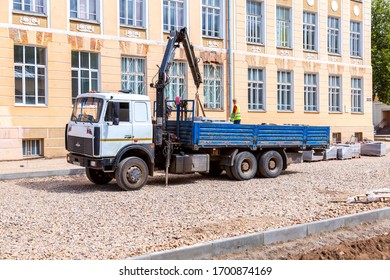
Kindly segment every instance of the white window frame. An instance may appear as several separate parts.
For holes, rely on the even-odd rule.
[[[43,14],[44,16],[47,12],[47,0],[29,0],[30,4],[25,0],[13,0],[13,10],[16,11],[21,11],[29,13]],[[20,8],[15,8],[15,5],[20,5]],[[30,10],[26,9],[27,6],[30,6]],[[41,6],[39,2],[43,3],[41,4]],[[41,11],[40,9],[41,7]]]
[[[74,67],[72,64],[72,103],[74,103],[74,101],[79,94],[84,93],[81,89],[82,81],[86,77],[82,77],[83,72],[87,72],[88,74],[88,87],[89,87],[88,91],[99,91],[100,83],[100,58],[98,53],[89,52],[83,51],[72,51],[72,53],[78,53],[78,67]],[[82,67],[81,62],[81,53],[87,53],[88,55],[88,68],[84,67]],[[97,69],[91,67],[91,54],[96,54],[97,56]],[[77,95],[74,94],[73,89],[73,78],[77,78]],[[77,72],[77,77],[73,76],[73,72]],[[93,81],[96,80],[96,87],[93,86]],[[93,77],[93,75],[96,75],[96,78]]]
[[[329,112],[342,112],[342,80],[341,76],[334,75],[330,75],[329,77],[328,86],[328,90],[329,108]]]
[[[179,61],[174,61],[171,66],[169,70],[168,78],[169,82],[165,88],[165,97],[169,99],[170,100],[174,100],[176,96],[180,96],[180,99],[187,99],[187,65],[185,62]]]
[[[335,54],[341,54],[341,22],[340,18],[328,16],[327,45],[328,53]],[[336,27],[336,23],[337,21],[337,25]]]
[[[23,157],[27,158],[30,157],[38,157],[43,155],[42,150],[43,152],[43,140],[41,139],[23,139],[22,142],[22,151]]]
[[[147,94],[146,89],[146,59],[142,57],[122,56],[121,59],[121,88],[125,90],[131,90],[131,94],[145,95]]]
[[[189,1],[183,0],[163,0],[163,31],[168,32],[172,30],[179,30],[186,26],[187,18],[186,19],[187,2]],[[174,23],[170,22],[173,18]],[[182,22],[179,21],[182,17]],[[180,19],[180,15],[181,13],[181,18]]]
[[[265,111],[265,89],[264,76],[265,78],[264,71],[266,70],[259,68],[248,68],[248,110],[259,111]]]
[[[146,24],[146,0],[119,0],[119,19],[120,25],[125,26],[127,26],[139,28],[145,28]],[[130,16],[129,6],[128,2],[132,2],[132,6],[133,12]],[[142,9],[142,13],[140,14],[141,18],[142,19],[137,19],[137,13],[140,8]],[[125,17],[121,16],[121,11],[124,10],[124,16]],[[122,6],[125,1],[125,7],[123,10],[123,6]],[[137,7],[137,4],[141,4],[141,7]],[[129,21],[133,21],[130,24]]]
[[[204,105],[205,109],[223,109],[223,99],[224,95],[223,88],[223,65],[217,64],[205,63],[204,66],[203,85],[204,83]]]
[[[350,23],[350,55],[354,57],[362,57],[362,22],[352,21]]]
[[[77,19],[91,21],[99,22],[100,18],[100,0],[70,0],[69,2],[70,8],[69,6],[70,12],[70,18],[73,19]],[[96,10],[95,13],[91,13],[90,10],[91,2],[94,2]],[[78,10],[72,10],[71,3],[72,1],[76,1],[77,8],[76,9]],[[76,13],[78,15],[74,16],[73,17],[72,13]],[[83,13],[83,6],[84,4],[84,9],[85,11]]]
[[[319,94],[318,93],[318,75],[314,73],[305,73],[304,76],[304,111],[307,112],[318,112],[318,98]]]
[[[290,112],[293,111],[293,102],[294,98],[293,85],[293,72],[289,71],[277,71],[277,107],[278,111],[286,111]]]
[[[246,3],[246,41],[250,43],[260,44],[264,44],[264,2],[260,2],[255,0],[247,0]],[[251,5],[259,5],[259,10],[260,10],[258,14],[254,13],[250,10]]]
[[[17,88],[15,87],[15,104],[20,105],[45,106],[47,103],[47,52],[45,48],[32,46],[18,45],[13,46],[15,47],[22,47],[23,57],[23,62],[16,62],[14,56],[14,65],[15,85],[17,85],[16,79],[21,78],[21,92],[22,102],[17,102],[17,97],[20,98],[20,95],[16,95]],[[34,92],[33,97],[35,101],[34,103],[30,103],[26,100],[32,98],[32,95],[27,95],[26,88],[27,84],[25,79],[34,77]],[[26,63],[26,47],[34,49],[34,63]],[[44,64],[38,64],[37,59],[37,55],[38,49],[44,50]],[[43,96],[39,96],[39,77],[44,76],[44,92]],[[34,67],[34,73],[27,73],[26,67],[30,68]],[[16,71],[17,68],[21,68],[21,71]],[[44,74],[38,74],[43,70]],[[43,98],[44,102],[38,101]],[[27,76],[32,75],[32,77]]]
[[[317,51],[317,38],[318,34],[317,27],[317,14],[311,12],[303,11],[303,49],[307,51]]]
[[[221,38],[223,37],[223,24],[224,20],[223,1],[221,0],[202,0],[202,36],[206,37]],[[215,23],[217,16],[219,19],[217,23]],[[207,19],[211,16],[211,22]],[[217,5],[218,3],[219,1],[219,5]]]
[[[363,86],[363,78],[359,77],[352,77],[351,80],[351,112],[354,113],[363,113]]]
[[[276,6],[276,45],[277,47],[286,48],[292,48],[292,39],[293,35],[292,30],[292,8],[288,7],[278,6]],[[279,17],[282,13],[283,17]],[[284,16],[288,15],[288,19]]]

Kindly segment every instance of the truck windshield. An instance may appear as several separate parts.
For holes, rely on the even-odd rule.
[[[77,121],[95,123],[99,121],[102,109],[103,104],[103,100],[101,98],[89,97],[83,97],[81,98],[77,98],[73,110],[71,120],[73,121]]]

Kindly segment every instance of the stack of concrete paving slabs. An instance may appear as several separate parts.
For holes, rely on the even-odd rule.
[[[309,150],[311,151],[303,151],[303,161],[309,162],[316,161],[320,161],[324,159],[324,155],[323,153],[319,154],[315,154],[315,151],[313,150]]]
[[[333,146],[329,147],[329,148],[325,150],[324,156],[324,160],[338,159],[337,158],[337,148],[336,146]]]
[[[384,156],[386,153],[386,147],[385,143],[381,142],[371,142],[367,143],[362,143],[361,146],[361,155],[372,156]]]
[[[360,158],[361,154],[361,145],[360,143],[356,143],[354,144],[350,144],[350,146],[352,150],[352,157],[355,158]]]
[[[337,147],[337,159],[341,160],[348,159],[352,159],[352,149],[349,144],[338,144]]]

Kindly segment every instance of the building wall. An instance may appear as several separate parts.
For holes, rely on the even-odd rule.
[[[223,24],[222,38],[202,37],[202,0],[186,1],[187,25],[191,41],[200,60],[199,67],[202,75],[204,63],[222,64],[223,68],[223,100],[221,109],[206,109],[207,118],[228,119],[230,110],[229,82],[233,89],[232,96],[238,99],[243,117],[242,123],[260,123],[330,125],[332,133],[341,133],[343,142],[356,132],[360,132],[367,138],[373,138],[370,42],[370,1],[359,2],[343,0],[264,0],[264,44],[246,43],[246,1],[226,0],[222,8],[223,19],[227,19],[227,3],[231,3],[232,20],[230,24],[232,38],[233,76],[229,78],[227,43],[228,30],[227,23]],[[146,93],[154,100],[156,91],[148,86],[157,71],[157,67],[161,62],[168,34],[162,28],[162,1],[146,1],[146,28],[132,28],[119,25],[119,1],[100,0],[100,23],[69,19],[69,0],[47,1],[47,16],[13,10],[12,1],[0,0],[0,88],[0,160],[23,159],[22,139],[39,139],[43,142],[42,153],[45,157],[56,157],[65,155],[64,142],[64,129],[72,110],[72,81],[71,51],[95,52],[99,54],[100,77],[99,90],[118,91],[121,87],[121,56],[134,56],[146,59]],[[38,46],[46,48],[46,69],[47,73],[46,90],[46,105],[36,106],[15,104],[14,45]],[[262,68],[265,73],[265,111],[248,110],[248,68]],[[292,48],[276,48],[276,6],[292,7],[293,41]],[[277,110],[277,70],[285,70],[293,72],[293,108],[290,113]],[[302,10],[318,12],[318,52],[307,52],[302,49]],[[319,81],[319,110],[315,112],[304,112],[304,73],[317,73]],[[341,55],[329,55],[327,49],[327,15],[341,16]],[[339,113],[330,113],[328,109],[328,75],[342,75],[343,110]],[[349,20],[363,21],[363,58],[350,57]],[[351,77],[363,78],[364,106],[363,113],[351,113]],[[188,98],[193,99],[196,92],[191,76],[187,75]],[[177,50],[175,59],[185,61],[184,50]],[[199,90],[200,100],[204,101],[202,84]],[[338,9],[332,9],[333,2],[337,3]]]

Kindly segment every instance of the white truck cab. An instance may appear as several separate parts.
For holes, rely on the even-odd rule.
[[[70,120],[66,128],[66,147],[69,152],[67,159],[69,163],[76,164],[86,167],[86,172],[89,179],[93,182],[103,184],[109,182],[115,175],[109,173],[119,165],[120,158],[130,150],[132,150],[132,154],[139,154],[148,167],[148,174],[153,173],[153,158],[154,154],[153,135],[153,130],[150,99],[146,96],[131,94],[111,92],[99,92],[97,93],[87,93],[79,95],[75,102]]]

